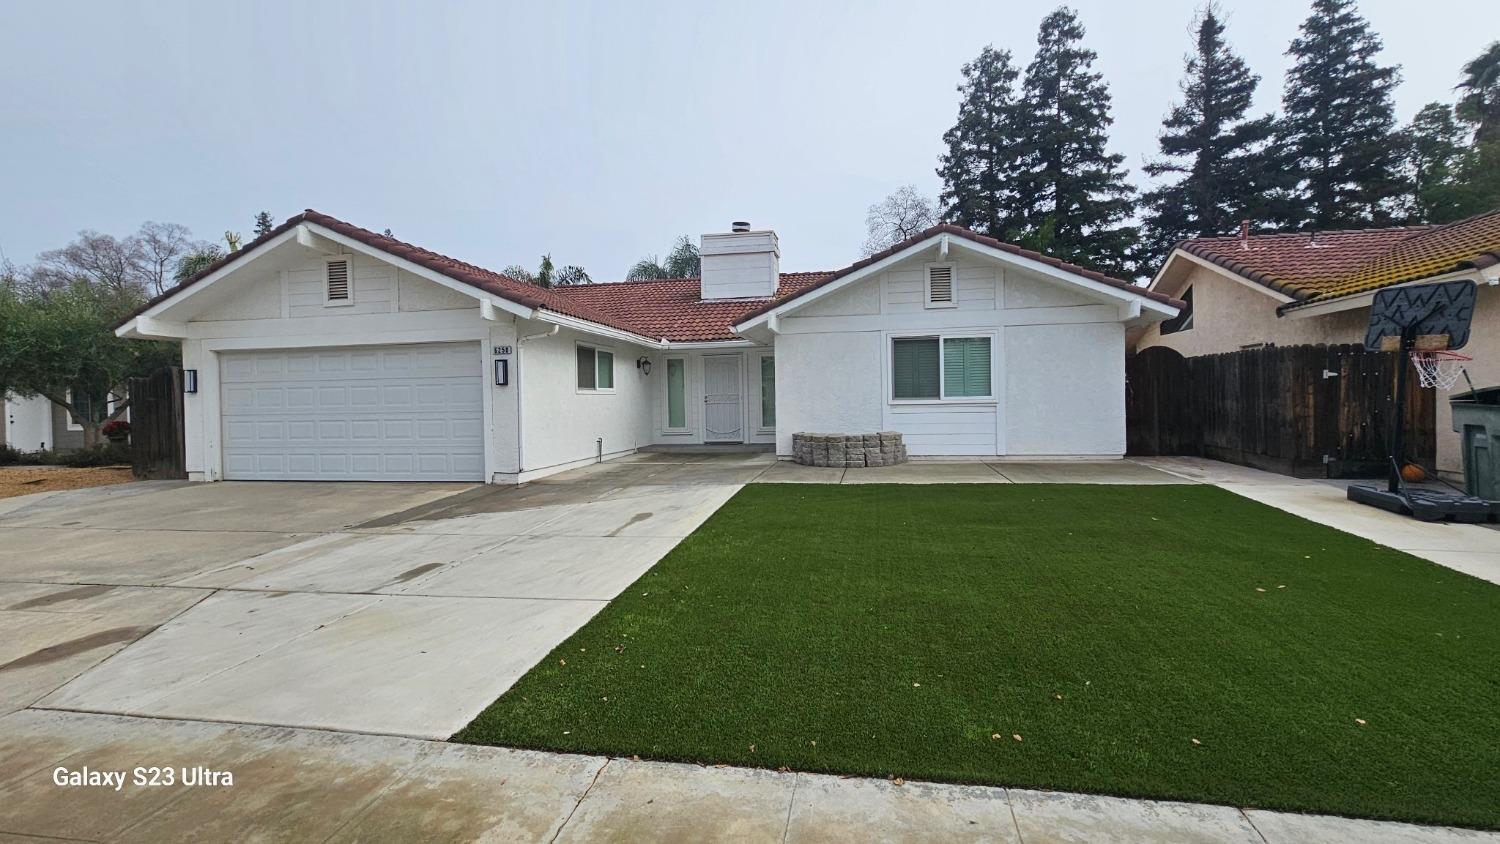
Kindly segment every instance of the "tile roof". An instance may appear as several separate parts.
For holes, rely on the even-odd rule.
[[[740,322],[759,316],[784,303],[891,256],[938,234],[949,234],[1047,265],[1095,281],[1177,308],[1186,307],[1184,302],[1125,280],[1116,279],[1095,271],[1009,243],[1003,242],[950,223],[942,223],[918,233],[886,249],[830,274],[793,295],[767,302],[742,316]]]
[[[1250,235],[1245,239],[1235,236],[1190,239],[1178,245],[1179,249],[1295,299],[1283,309],[1366,292],[1394,284],[1419,280],[1472,267],[1485,267],[1500,262],[1500,209],[1450,224],[1372,229]]]
[[[599,311],[587,305],[556,294],[553,290],[538,287],[503,275],[351,224],[311,209],[306,209],[202,270],[178,285],[163,292],[138,308],[119,323],[124,323],[245,256],[264,243],[305,222],[315,224],[392,255],[406,260],[451,279],[493,294],[528,308],[541,308],[626,331],[636,332],[636,328],[615,315]]]
[[[542,288],[351,224],[309,208],[151,300],[122,320],[120,325],[200,281],[302,223],[310,223],[527,308],[539,308],[649,338],[681,342],[707,342],[739,339],[733,326],[943,232],[1052,266],[1175,307],[1182,307],[1184,303],[1163,294],[949,224],[938,225],[838,271],[782,273],[774,298],[700,301],[700,279],[690,278],[595,284],[553,288]]]
[[[618,314],[629,320],[637,332],[649,337],[677,342],[699,342],[739,339],[732,328],[749,312],[762,306],[787,300],[814,286],[833,273],[827,272],[781,273],[776,297],[770,298],[700,301],[700,278],[690,278],[594,284],[555,288],[555,293],[598,310]]]

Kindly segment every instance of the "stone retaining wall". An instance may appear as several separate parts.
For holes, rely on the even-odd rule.
[[[809,466],[847,468],[889,466],[906,462],[908,454],[901,432],[880,432],[876,433],[851,434],[793,433],[793,456],[796,463]]]

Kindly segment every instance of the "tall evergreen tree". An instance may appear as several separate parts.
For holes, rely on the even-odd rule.
[[[1021,119],[1015,88],[1019,72],[1012,63],[1011,53],[987,45],[976,59],[961,66],[963,80],[957,88],[962,97],[955,125],[943,137],[947,148],[937,172],[944,184],[939,199],[943,219],[1001,239],[1015,239],[1024,226],[1023,202],[1017,188],[1021,168]]]
[[[1299,180],[1290,192],[1285,224],[1325,229],[1389,224],[1396,213],[1397,198],[1404,189],[1399,176],[1399,139],[1396,135],[1392,92],[1400,79],[1398,67],[1377,64],[1382,42],[1355,9],[1355,0],[1313,0],[1312,11],[1286,53],[1295,59],[1285,81],[1282,122],[1278,147],[1284,154],[1283,168]]]
[[[1492,142],[1500,142],[1500,40],[1492,43],[1478,56],[1463,67],[1464,79],[1457,88],[1463,92],[1458,104],[1457,115],[1474,126],[1474,141],[1476,145]]]
[[[1264,149],[1275,128],[1272,114],[1246,120],[1259,79],[1223,38],[1225,27],[1215,4],[1202,8],[1196,21],[1193,51],[1186,56],[1181,102],[1172,106],[1159,137],[1160,157],[1146,163],[1145,172],[1154,178],[1172,174],[1178,178],[1143,195],[1142,202],[1150,209],[1145,213],[1144,238],[1152,260],[1159,260],[1176,242],[1191,237],[1232,233],[1242,218],[1264,217],[1268,211],[1263,192],[1267,184]]]
[[[255,222],[254,229],[256,237],[260,237],[270,233],[274,227],[274,220],[268,211],[260,211],[255,217]]]
[[[1021,104],[1023,109],[1025,170],[1017,185],[1018,194],[1026,203],[1024,244],[1073,263],[1118,276],[1134,271],[1137,230],[1127,222],[1134,212],[1134,189],[1126,181],[1127,173],[1121,166],[1124,156],[1107,152],[1110,96],[1101,74],[1092,69],[1097,54],[1081,45],[1085,31],[1073,10],[1062,6],[1041,21],[1037,53],[1025,72]]]
[[[1415,223],[1448,222],[1459,218],[1455,181],[1464,153],[1464,131],[1454,117],[1453,109],[1445,103],[1433,102],[1423,107],[1400,133],[1404,177],[1408,187],[1403,210],[1407,221]]]

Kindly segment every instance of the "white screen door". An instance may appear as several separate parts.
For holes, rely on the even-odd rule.
[[[741,355],[717,355],[704,357],[705,371],[705,429],[704,442],[743,442],[743,405],[741,367]]]

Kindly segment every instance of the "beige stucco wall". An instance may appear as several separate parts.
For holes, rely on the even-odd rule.
[[[1232,280],[1211,268],[1196,266],[1175,289],[1160,288],[1162,292],[1178,297],[1190,285],[1193,292],[1194,328],[1162,336],[1159,323],[1148,326],[1134,347],[1138,350],[1154,346],[1168,346],[1189,357],[1231,351],[1263,344],[1281,345],[1362,343],[1368,319],[1367,310],[1361,309],[1302,319],[1277,317],[1276,308],[1282,301],[1246,284]]]
[[[1475,359],[1465,367],[1475,387],[1481,388],[1500,385],[1500,286],[1481,284],[1478,293],[1475,313],[1472,321],[1470,340],[1462,351]],[[1457,475],[1462,469],[1461,462],[1460,435],[1452,431],[1452,415],[1448,400],[1449,393],[1468,391],[1467,383],[1462,378],[1452,391],[1439,391],[1436,417],[1437,439],[1437,460],[1439,471]]]
[[[1237,350],[1268,343],[1278,345],[1362,343],[1369,318],[1368,306],[1303,319],[1276,316],[1279,301],[1248,285],[1228,278],[1209,267],[1195,266],[1178,285],[1158,288],[1171,295],[1179,295],[1191,285],[1194,299],[1194,328],[1168,335],[1160,335],[1160,324],[1151,325],[1135,339],[1134,351],[1156,346],[1170,347],[1189,357]],[[1500,287],[1480,282],[1470,341],[1463,351],[1476,359],[1467,369],[1476,387],[1500,386]],[[1447,391],[1438,396],[1436,419],[1437,469],[1446,474],[1461,474],[1460,436],[1453,431]],[[1468,386],[1461,381],[1452,392],[1465,392]]]

